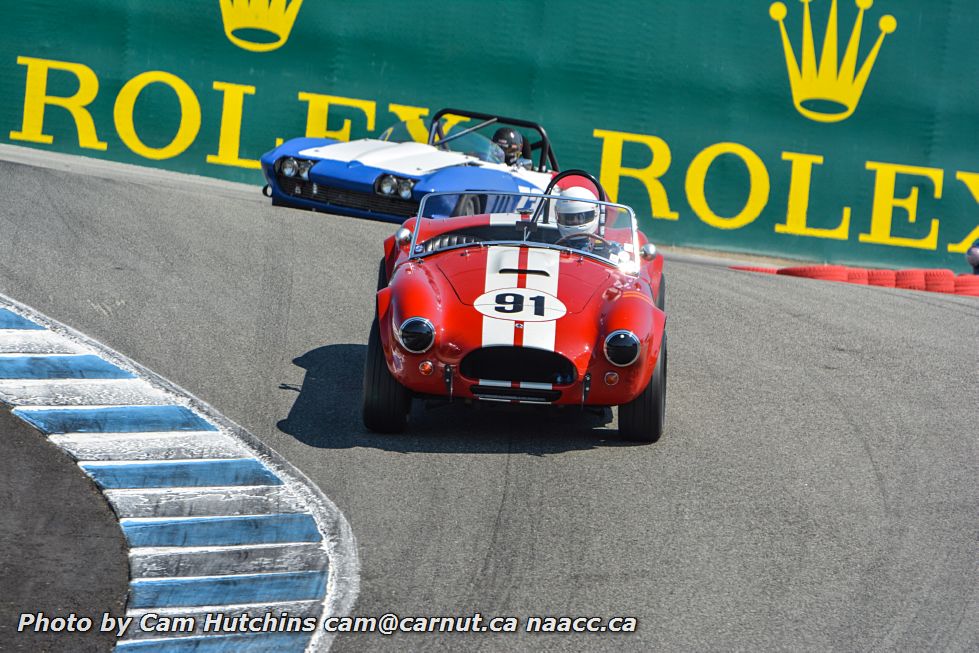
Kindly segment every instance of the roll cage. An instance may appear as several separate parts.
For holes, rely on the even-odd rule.
[[[540,151],[538,162],[535,171],[542,172],[552,171],[556,172],[560,170],[556,157],[551,146],[549,138],[543,127],[537,123],[530,121],[496,115],[450,108],[445,108],[440,110],[433,116],[428,137],[428,144],[437,147],[441,141],[458,137],[478,130],[494,124],[506,125],[525,128],[534,131],[541,139],[529,144],[530,153]],[[480,121],[475,125],[449,135],[443,133],[441,119],[448,115],[459,116]]]

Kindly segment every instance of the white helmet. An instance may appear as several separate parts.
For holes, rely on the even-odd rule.
[[[576,186],[562,190],[561,199],[556,202],[555,210],[558,227],[562,237],[579,234],[596,233],[599,221],[599,205],[594,203],[597,199],[594,193],[582,187]]]

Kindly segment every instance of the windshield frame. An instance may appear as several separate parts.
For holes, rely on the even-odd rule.
[[[421,200],[410,242],[408,260],[422,259],[432,255],[466,247],[507,246],[521,246],[550,249],[567,252],[589,258],[633,276],[639,276],[641,266],[638,223],[635,213],[632,208],[622,204],[597,200],[588,202],[602,207],[623,210],[629,215],[632,238],[631,242],[633,250],[630,254],[634,269],[625,269],[611,260],[587,251],[568,246],[527,240],[526,236],[522,239],[484,241],[447,246],[433,251],[419,251],[420,247],[418,240],[422,219],[437,220],[455,220],[469,216],[456,216],[445,218],[424,218],[426,203],[432,198],[447,196],[459,196],[473,194],[484,194],[502,197],[533,198],[539,202],[533,210],[512,212],[513,215],[527,214],[538,217],[547,201],[564,199],[559,195],[536,193],[503,192],[488,190],[469,190],[463,191],[427,193]],[[538,220],[532,222],[528,218],[527,225],[532,231],[541,228]],[[514,224],[515,234],[518,233]]]

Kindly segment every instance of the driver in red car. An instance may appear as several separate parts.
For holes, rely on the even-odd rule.
[[[589,190],[578,186],[574,186],[563,190],[560,195],[561,199],[556,202],[555,209],[557,224],[563,244],[576,249],[591,251],[598,241],[588,236],[597,233],[599,221],[598,205],[594,203],[598,198]]]
[[[561,244],[604,257],[616,262],[628,261],[629,256],[619,243],[607,241],[598,234],[600,205],[595,203],[598,199],[593,192],[583,187],[574,186],[563,190],[560,195],[561,199],[556,202],[555,211],[557,224],[560,234]]]

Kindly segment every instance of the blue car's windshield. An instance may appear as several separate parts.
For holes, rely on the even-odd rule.
[[[497,144],[481,134],[473,132],[452,139],[453,135],[461,132],[469,127],[465,123],[452,128],[446,136],[447,141],[444,146],[436,143],[438,147],[472,156],[489,163],[504,163],[504,152]]]
[[[489,163],[504,163],[504,154],[501,148],[481,133],[472,132],[455,138],[451,137],[465,130],[469,126],[465,124],[453,126],[445,136],[446,143],[442,146],[436,141],[435,146],[441,149],[468,155]],[[428,128],[422,120],[417,119],[400,122],[390,127],[379,136],[380,140],[398,143],[411,142],[426,143],[428,136]]]

